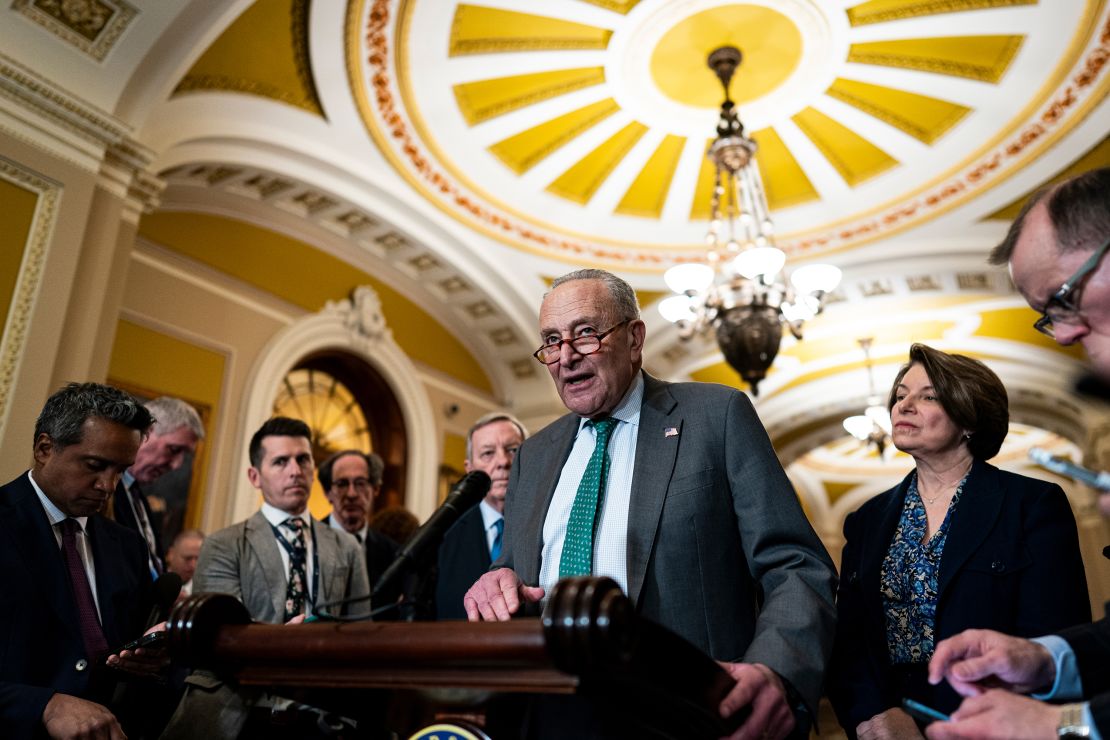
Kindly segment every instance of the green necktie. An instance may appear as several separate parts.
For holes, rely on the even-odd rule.
[[[604,494],[608,469],[607,443],[611,432],[616,423],[611,417],[586,423],[595,427],[595,447],[581,479],[570,514],[560,560],[559,577],[590,575],[592,571],[593,544],[599,504]]]

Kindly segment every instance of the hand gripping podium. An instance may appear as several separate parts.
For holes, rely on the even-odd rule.
[[[508,740],[518,733],[495,732],[497,706],[523,706],[522,694],[576,694],[604,714],[607,722],[627,729],[629,738],[718,738],[733,731],[743,717],[721,720],[716,707],[735,683],[717,663],[675,633],[636,615],[630,601],[611,578],[582,577],[562,580],[553,590],[542,618],[518,618],[507,622],[317,622],[301,625],[253,624],[241,602],[226,594],[195,594],[176,605],[167,624],[171,655],[175,662],[211,670],[233,685],[262,688],[346,715],[362,717],[359,728],[375,724],[405,736],[438,718],[457,716],[484,726],[494,740]],[[384,715],[366,722],[368,711]]]

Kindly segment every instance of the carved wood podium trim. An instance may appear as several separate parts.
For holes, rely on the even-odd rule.
[[[650,722],[654,729],[673,726],[673,738],[721,737],[737,727],[739,718],[723,721],[716,710],[734,682],[717,663],[671,631],[636,615],[632,604],[612,579],[587,577],[562,580],[553,590],[542,619],[516,619],[506,622],[476,623],[454,622],[394,623],[319,621],[296,626],[253,624],[243,604],[227,594],[195,594],[177,605],[168,620],[169,648],[175,661],[209,669],[240,684],[266,687],[402,689],[427,688],[461,688],[486,692],[577,693],[601,698],[615,712],[625,712],[634,721]]]

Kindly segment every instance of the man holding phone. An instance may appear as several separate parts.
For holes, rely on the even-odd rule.
[[[152,673],[164,662],[161,657],[125,652],[110,656],[111,648],[140,635],[154,600],[144,541],[135,533],[101,515],[123,471],[133,463],[140,441],[152,423],[149,412],[131,396],[110,386],[88,383],[68,385],[48,398],[35,426],[32,469],[0,488],[0,591],[12,606],[0,610],[0,734],[8,739],[92,737],[124,738],[118,706],[110,704],[120,674],[112,668],[134,673]]]
[[[926,731],[931,740],[958,738],[1036,738],[1079,737],[1110,740],[1110,616],[1098,621],[1069,628],[1059,634],[1028,641],[987,630],[968,630],[939,643],[930,664],[929,677],[933,684],[945,679],[966,698],[948,722],[933,723]],[[1062,345],[1082,344],[1104,389],[1110,381],[1110,219],[1110,168],[1099,168],[1035,193],[1015,220],[1003,242],[990,253],[992,264],[1008,264],[1015,287],[1041,316],[1033,326]],[[1103,493],[1099,501],[1102,512],[1110,516],[1110,493]],[[1070,704],[1049,704],[1035,699],[1075,702]]]

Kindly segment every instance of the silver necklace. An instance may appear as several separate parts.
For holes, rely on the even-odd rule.
[[[965,471],[955,482],[946,484],[942,487],[941,492],[931,498],[928,498],[921,494],[920,487],[918,492],[921,498],[930,506],[934,504],[944,493],[947,490],[951,487],[960,483],[970,470],[971,466],[970,463],[968,467]]]

